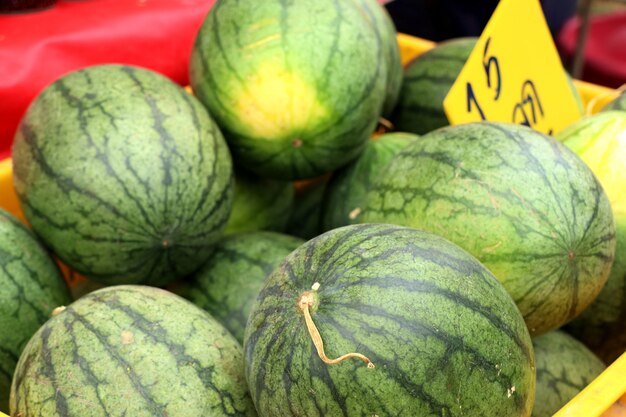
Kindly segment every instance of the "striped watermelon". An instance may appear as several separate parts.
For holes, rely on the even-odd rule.
[[[606,111],[619,110],[626,111],[626,91],[625,91],[620,94],[620,95],[605,106],[602,111]]]
[[[265,279],[288,254],[304,243],[303,239],[272,232],[247,232],[228,236],[221,241],[205,265],[188,279],[177,293],[210,313],[225,326],[238,341],[242,342],[245,328],[250,309]]]
[[[353,223],[362,209],[369,186],[380,174],[392,158],[411,141],[417,139],[418,135],[402,133],[389,133],[381,136],[374,141],[370,141],[364,151],[356,160],[334,173],[326,188],[323,205],[323,217],[322,222],[324,231]]]
[[[606,367],[603,362],[581,343],[562,331],[553,331],[533,339],[533,343],[536,365],[536,394],[532,417],[550,417],[593,381]]]
[[[413,229],[388,225],[352,225],[330,231],[306,243],[290,254],[267,280],[251,312],[246,329],[244,346],[246,378],[258,412],[264,417],[305,416],[310,417],[395,416],[530,416],[535,387],[534,358],[528,330],[513,301],[489,271],[465,251],[438,236]],[[325,355],[335,358],[350,353],[336,362]]]
[[[0,411],[8,412],[10,387],[13,373],[20,354],[25,345],[38,328],[46,322],[55,307],[71,303],[69,292],[57,267],[35,236],[14,217],[0,208]]]
[[[614,263],[606,285],[594,303],[576,320],[566,329],[582,340],[608,363],[614,362],[626,349],[626,170],[626,112],[614,111],[606,111],[580,120],[558,134],[556,138],[579,155],[594,172],[606,192],[612,207],[616,226],[616,237],[617,243]]]
[[[230,155],[221,134],[201,104],[183,89],[162,76],[147,70],[130,66],[100,65],[73,72],[56,81],[44,90],[29,108],[16,135],[13,151],[14,184],[24,212],[34,229],[65,263],[82,274],[104,283],[146,283],[157,285],[187,274],[199,267],[220,235],[230,212],[232,188],[232,172]]]
[[[390,117],[398,101],[403,80],[403,70],[396,30],[394,23],[384,7],[380,7],[379,1],[374,0],[351,0],[356,4],[361,7],[370,18],[376,28],[383,43],[383,51],[384,57],[387,67],[387,72],[386,95],[382,115],[387,118]]]
[[[610,204],[600,184],[589,168],[572,152],[555,140],[524,126],[496,123],[473,123],[439,129],[410,144],[395,157],[371,189],[360,221],[400,224],[436,233],[459,245],[478,258],[503,284],[517,303],[532,334],[537,335],[558,327],[580,314],[595,298],[605,284],[612,264],[615,247],[615,230]]]
[[[415,58],[406,68],[399,101],[391,120],[396,130],[410,132],[418,134],[424,134],[449,124],[443,108],[443,101],[462,69],[477,42],[477,38],[459,38],[440,43],[434,48]]]
[[[284,231],[293,206],[294,198],[294,188],[291,182],[273,180],[261,178],[239,171],[235,176],[234,198],[231,212],[225,230],[226,234],[258,230],[270,230],[280,232]]]
[[[367,13],[352,2],[328,0],[302,0],[294,2],[243,0],[220,0],[213,6],[199,32],[194,45],[190,63],[190,79],[193,90],[214,116],[224,132],[238,164],[260,175],[283,180],[309,178],[334,170],[357,156],[366,144],[377,123],[386,96],[387,68],[381,36]]]
[[[46,417],[86,416],[95,417],[152,417],[157,416],[180,417],[256,416],[244,379],[242,350],[236,340],[209,314],[177,296],[157,288],[137,286],[115,286],[96,291],[83,297],[49,320],[30,340],[19,360],[11,390],[11,416]]]

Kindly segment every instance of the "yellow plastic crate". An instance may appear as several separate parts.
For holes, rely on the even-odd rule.
[[[626,417],[626,352],[610,366],[588,386],[557,413],[553,417]],[[573,81],[581,97],[588,114],[595,113],[617,96],[618,92],[612,89],[577,80]],[[0,160],[0,206],[25,221],[12,185],[12,168],[10,159]],[[406,64],[419,55],[435,46],[434,42],[399,33],[398,37],[403,65]],[[9,417],[4,414],[0,412],[0,417]]]

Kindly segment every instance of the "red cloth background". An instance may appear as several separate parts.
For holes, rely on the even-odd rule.
[[[585,61],[582,78],[587,81],[598,84],[616,88],[626,83],[626,10],[605,15],[600,15],[591,17],[585,52]],[[576,18],[569,21],[562,29],[557,40],[559,48],[567,58],[571,59],[574,54],[577,42],[580,25],[580,20]]]
[[[149,68],[162,73],[181,85],[188,84],[188,61],[195,36],[214,0],[112,0],[60,1],[53,8],[26,14],[0,15],[0,160],[8,155],[16,128],[29,103],[47,85],[67,72],[90,65],[105,63],[125,63]]]

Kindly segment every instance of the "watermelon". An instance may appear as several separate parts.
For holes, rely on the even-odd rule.
[[[294,196],[294,188],[291,182],[273,180],[262,178],[240,171],[235,176],[234,198],[231,212],[225,230],[226,234],[258,230],[268,230],[280,232],[284,231],[293,206]]]
[[[382,39],[371,18],[364,10],[353,3],[330,0],[302,0],[294,2],[243,0],[219,0],[211,10],[196,37],[190,63],[190,80],[194,92],[216,119],[223,131],[238,164],[262,176],[284,180],[310,178],[332,171],[353,159],[361,152],[375,128],[386,97],[387,69]]]
[[[307,240],[317,236],[323,232],[322,222],[323,208],[323,203],[327,182],[327,178],[323,178],[306,184],[297,190],[295,196],[293,209],[287,225],[286,232],[287,234],[299,237]]]
[[[14,184],[24,213],[36,232],[68,266],[96,281],[107,284],[126,283],[144,283],[159,285],[192,272],[204,262],[221,234],[231,209],[232,191],[232,171],[230,154],[219,130],[201,104],[183,89],[163,76],[141,68],[118,65],[100,65],[78,70],[62,77],[42,91],[29,108],[17,132],[13,149]]]
[[[25,345],[38,328],[46,322],[54,308],[71,303],[69,291],[56,265],[36,237],[12,215],[0,208],[0,411],[8,412],[10,387],[12,376],[20,354]]]
[[[177,293],[210,313],[225,326],[238,341],[243,342],[243,336],[250,309],[265,279],[288,254],[305,242],[301,239],[273,232],[248,232],[235,234],[224,238],[204,266],[190,277],[177,292]]]
[[[442,42],[432,49],[419,56],[409,63],[405,69],[404,78],[399,101],[391,120],[396,130],[415,133],[421,135],[449,124],[443,108],[443,101],[461,71],[477,42],[477,38],[460,38]]]
[[[387,73],[386,94],[383,109],[382,116],[389,118],[393,111],[399,98],[403,79],[403,70],[398,41],[397,40],[397,32],[393,21],[385,8],[380,6],[379,2],[375,0],[351,0],[356,4],[360,6],[370,18],[377,30],[383,44],[383,49],[384,57],[387,67]]]
[[[493,275],[474,258],[457,246],[433,234],[399,226],[363,224],[334,229],[300,246],[269,276],[252,309],[246,328],[244,346],[246,379],[259,414],[265,417],[284,416],[395,416],[530,416],[535,387],[534,357],[529,333],[515,304]]]
[[[605,106],[602,111],[610,111],[617,110],[626,111],[626,91],[623,91],[620,95]]]
[[[360,221],[399,224],[433,232],[454,242],[478,258],[504,285],[518,305],[532,334],[537,335],[558,327],[580,314],[595,298],[605,284],[612,264],[615,248],[615,229],[609,201],[600,184],[589,168],[571,151],[555,140],[524,126],[484,122],[441,128],[408,145],[392,161],[370,189]]]
[[[533,339],[533,343],[536,365],[536,393],[535,402],[532,414],[533,417],[549,417],[553,415],[595,379],[599,375],[604,371],[606,367],[603,362],[581,343],[564,332],[560,331],[552,331]]]
[[[626,182],[626,112],[614,111],[606,111],[580,120],[558,134],[557,138],[580,156],[593,171],[604,188],[612,207],[616,226],[616,239],[617,243],[614,263],[606,285],[594,303],[577,319],[568,326],[567,330],[583,341],[608,363],[614,362],[626,349],[626,190],[624,186]]]
[[[151,417],[156,416],[183,417],[256,416],[244,379],[242,349],[236,340],[209,314],[178,296],[157,288],[131,285],[109,287],[86,295],[53,317],[32,337],[19,360],[11,390],[11,416],[46,417],[85,416],[97,417],[114,416]]]
[[[388,133],[381,136],[376,141],[370,141],[364,151],[356,160],[334,173],[326,188],[323,202],[322,219],[323,230],[328,230],[354,223],[356,218],[362,209],[367,191],[371,183],[376,179],[392,158],[411,141],[417,139],[418,135],[403,133]]]

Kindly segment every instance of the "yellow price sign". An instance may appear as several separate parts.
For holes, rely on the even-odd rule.
[[[484,120],[522,124],[548,134],[556,133],[581,117],[581,112],[561,62],[542,10],[539,0],[501,0],[480,37],[475,47],[444,101],[444,108],[450,124],[459,124]]]

